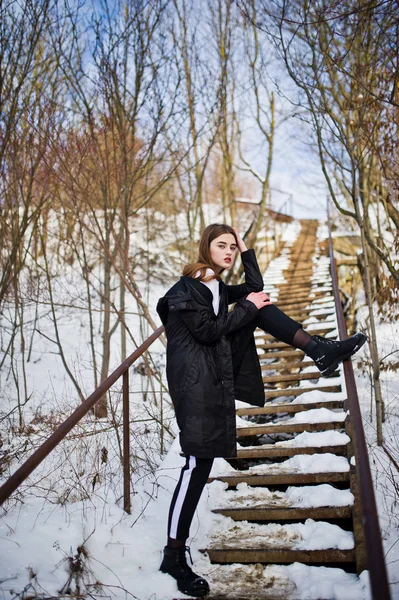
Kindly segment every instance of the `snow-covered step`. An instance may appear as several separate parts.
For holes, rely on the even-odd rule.
[[[213,465],[211,473],[211,479],[219,479],[226,482],[237,482],[231,485],[237,485],[237,483],[246,482],[247,478],[255,477],[294,476],[298,475],[303,477],[306,475],[328,475],[333,476],[338,473],[348,475],[350,468],[348,458],[329,453],[311,454],[298,454],[281,462],[275,463],[256,464],[243,471],[232,469],[231,466],[221,459],[216,459]],[[318,480],[313,483],[321,483]]]
[[[297,388],[289,388],[277,390],[269,391],[265,391],[265,398],[269,399],[286,396],[296,396],[312,391],[316,388]],[[342,387],[338,384],[335,385],[322,385],[317,387],[317,390],[323,392],[340,392]]]
[[[331,281],[325,277],[311,278],[307,281],[300,277],[296,283],[291,280],[283,282],[278,284],[280,289],[285,289],[285,288],[289,289],[293,286],[296,286],[305,288],[309,288],[313,286],[331,286]]]
[[[284,433],[300,433],[306,431],[310,432],[342,429],[345,427],[346,413],[341,411],[336,412],[323,407],[318,409],[312,409],[302,412],[298,412],[291,418],[284,420],[280,420],[275,423],[261,424],[253,423],[245,420],[238,416],[236,417],[237,431],[237,437],[256,435]]]
[[[337,489],[328,483],[306,487],[300,486],[288,487],[286,491],[271,491],[266,488],[254,488],[245,483],[239,483],[236,491],[230,491],[223,494],[212,494],[213,506],[212,512],[226,516],[238,521],[289,521],[311,519],[316,520],[349,519],[352,515],[352,509],[354,501],[354,497],[348,489]],[[219,487],[222,483],[215,483]]]
[[[237,453],[237,458],[243,459],[256,458],[270,458],[289,456],[294,456],[298,454],[306,454],[327,453],[339,455],[346,455],[347,451],[347,445],[350,441],[349,436],[345,433],[337,431],[309,432],[304,432],[299,434],[291,440],[280,441],[273,444],[265,444],[254,446],[239,447]]]
[[[313,304],[311,300],[305,299],[295,302],[295,298],[290,300],[278,300],[276,303],[277,307],[284,311],[285,313],[289,314],[294,312],[298,313],[299,311],[304,315],[307,310],[311,311],[322,308],[329,309],[331,308],[330,302],[326,302],[325,306],[320,306],[320,304]]]
[[[300,300],[310,298],[316,298],[320,299],[326,295],[324,289],[310,288],[297,288],[293,290],[289,287],[278,290],[279,297],[284,298],[288,298],[292,303],[292,300]]]
[[[299,309],[295,304],[291,309],[285,309],[286,314],[288,314],[292,318],[301,322],[304,322],[307,318],[311,317],[315,317],[320,319],[333,316],[335,319],[335,311],[332,307],[327,307],[323,309],[317,308],[310,306]]]
[[[264,565],[257,564],[238,564],[210,566],[210,571],[206,576],[211,586],[211,595],[207,596],[207,600],[304,600],[317,600],[331,598],[341,598],[364,599],[364,583],[355,573],[347,573],[341,568],[323,567],[322,571],[319,567],[297,563],[290,565]]]
[[[276,403],[269,403],[263,407],[249,408],[242,408],[236,409],[236,415],[241,416],[249,416],[284,413],[294,413],[322,408],[331,409],[341,409],[344,404],[343,400],[325,400],[327,401],[312,402],[308,402],[301,404],[287,403],[283,402],[278,404]]]
[[[323,521],[317,522],[308,518],[305,523],[299,523],[284,525],[272,523],[265,525],[249,523],[235,523],[232,527],[217,533],[213,536],[206,551],[211,561],[218,563],[272,563],[276,564],[300,562],[305,564],[318,563],[350,563],[355,562],[354,540],[353,534],[337,526]]]
[[[254,521],[258,522],[265,521],[303,521],[307,519],[320,520],[325,521],[351,518],[352,514],[352,505],[345,506],[332,506],[304,508],[298,507],[262,507],[246,508],[236,507],[215,509],[211,512],[231,518],[235,521]]]
[[[305,361],[294,361],[290,362],[286,361],[277,363],[276,362],[266,363],[262,363],[261,367],[262,371],[284,371],[282,370],[289,371],[296,370],[307,367],[312,366],[314,363],[310,359]]]
[[[322,298],[318,298],[297,300],[294,298],[290,298],[284,301],[280,300],[278,302],[278,307],[279,307],[286,311],[294,309],[306,309],[308,308],[312,310],[323,308],[331,308],[333,301],[332,296],[323,296]]]
[[[313,330],[313,329],[321,327],[329,327],[336,322],[335,313],[327,314],[327,319],[325,316],[322,320],[319,316],[313,316],[311,315],[305,318],[301,317],[302,323],[305,327],[307,331]]]
[[[266,425],[256,425],[237,428],[237,437],[245,437],[257,435],[269,435],[285,433],[320,432],[342,429],[344,428],[344,423],[339,421],[335,422],[300,423],[291,424],[284,421],[282,423]]]
[[[310,309],[310,315],[313,316],[322,316],[327,311],[328,311],[327,314],[331,314],[335,315],[335,308],[333,307],[329,308],[319,308],[313,309],[315,308]]]
[[[282,358],[288,358],[295,357],[302,358],[305,354],[303,350],[295,349],[290,349],[292,350],[274,351],[273,353],[269,352],[266,353],[262,351],[257,353],[260,360],[266,359],[271,360]]]
[[[354,501],[354,497],[349,489],[338,489],[329,484],[324,484],[309,486],[295,486],[289,487],[284,491],[272,491],[266,488],[259,489],[252,487],[245,483],[239,484],[236,490],[225,491],[223,495],[219,494],[220,488],[224,485],[219,482],[214,484],[211,489],[211,499],[214,510],[222,508],[264,508],[275,508],[281,505],[287,508],[300,508],[339,507],[353,506]]]
[[[330,321],[332,322],[322,324],[320,323],[314,323],[314,327],[310,327],[307,329],[311,330],[312,334],[323,335],[332,330],[336,329],[335,321]],[[257,340],[272,340],[277,339],[270,334],[259,332],[261,333],[256,333],[255,338]]]
[[[264,343],[261,339],[262,338],[258,338],[257,340],[256,338],[256,344],[257,348],[261,348],[265,350],[274,349],[292,348],[292,346],[286,343],[280,341]]]
[[[314,371],[303,373],[304,372],[293,374],[280,374],[269,376],[263,376],[263,383],[275,383],[298,382],[304,380],[309,380],[318,379],[322,376],[319,370],[314,370]]]
[[[290,362],[286,361],[277,363],[275,362],[266,363],[262,363],[261,367],[262,371],[267,371],[296,370],[302,368],[308,367],[309,366],[313,366],[314,362],[309,359],[305,361],[292,361]]]
[[[234,487],[241,483],[246,483],[251,486],[260,486],[293,485],[318,484],[329,483],[343,483],[348,482],[350,478],[349,473],[349,462],[347,471],[307,473],[281,471],[274,474],[273,473],[257,474],[249,471],[238,471],[233,475],[222,475],[216,478],[210,478],[210,483],[216,479],[228,484],[229,487]],[[341,458],[345,461],[345,457],[328,454],[328,456],[335,456],[335,458]]]
[[[336,329],[336,324],[335,315],[333,317],[328,320],[322,321],[313,317],[309,317],[309,321],[308,319],[307,322],[306,330],[313,334],[317,334],[320,330],[322,333],[322,335],[327,332]],[[336,330],[336,335],[338,335],[338,331]]]
[[[313,454],[317,452],[334,453],[337,455],[345,456],[347,452],[347,444],[342,444],[321,446],[316,448],[312,446],[304,447],[278,446],[275,444],[267,444],[242,448],[237,451],[237,459],[269,459],[295,456],[299,454]]]

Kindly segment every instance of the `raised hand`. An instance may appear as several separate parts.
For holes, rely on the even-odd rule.
[[[237,240],[238,250],[241,252],[239,253],[246,251],[247,249],[247,247],[241,237],[239,233],[237,228],[233,227]]]

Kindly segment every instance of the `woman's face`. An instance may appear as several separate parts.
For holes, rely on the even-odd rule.
[[[214,264],[220,271],[231,267],[233,263],[234,258],[237,248],[236,238],[231,233],[225,233],[214,239],[210,244],[210,254]]]

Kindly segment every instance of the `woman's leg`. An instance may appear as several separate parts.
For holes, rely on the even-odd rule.
[[[259,310],[256,320],[257,326],[266,331],[278,339],[297,348],[301,349],[314,360],[315,364],[323,376],[327,377],[332,374],[340,362],[344,361],[358,351],[363,344],[367,341],[367,337],[363,334],[359,332],[347,339],[342,341],[336,341],[324,338],[317,335],[312,336],[303,329],[301,324],[295,321],[274,305],[269,305]]]
[[[295,321],[274,305],[269,305],[260,310],[257,317],[257,326],[261,328],[280,340],[297,348],[305,350],[312,340],[312,336],[304,330],[299,322]]]
[[[257,326],[282,341],[288,344],[293,345],[294,338],[298,331],[303,331],[300,323],[293,320],[276,306],[272,304],[260,309],[255,320]],[[311,336],[307,335],[310,341]]]
[[[212,468],[213,459],[202,459],[191,456],[186,456],[186,462],[181,471],[180,477],[173,495],[170,508],[168,522],[168,543],[164,550],[164,556],[160,568],[162,572],[167,573],[176,579],[178,589],[186,594],[199,597],[207,594],[209,590],[209,583],[191,570],[186,561],[186,541],[189,535],[189,530],[195,510]]]
[[[187,538],[189,537],[189,531],[192,520],[201,495],[210,473],[214,459],[198,458],[191,456],[186,456],[186,462],[181,471],[180,477],[173,495],[169,512],[168,525],[168,547],[184,546]]]

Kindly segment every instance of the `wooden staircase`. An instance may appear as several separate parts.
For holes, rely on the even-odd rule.
[[[224,482],[227,489],[219,494],[213,513],[232,519],[232,524],[214,533],[206,550],[214,569],[211,576],[211,599],[230,599],[296,598],[295,586],[289,580],[259,585],[259,578],[265,577],[263,565],[284,565],[298,563],[317,566],[338,567],[354,574],[365,568],[358,550],[362,545],[354,507],[355,493],[351,480],[348,455],[351,445],[351,429],[345,406],[345,391],[338,371],[329,379],[322,379],[313,362],[303,352],[278,341],[260,330],[255,334],[263,375],[266,403],[264,408],[251,408],[241,405],[238,409],[237,439],[239,446],[237,459],[229,460],[233,470],[209,480]],[[278,306],[293,318],[303,323],[307,331],[336,338],[336,322],[328,257],[320,253],[316,234],[318,221],[301,221],[302,228],[289,256],[289,264],[281,273],[268,270],[265,280],[265,292],[272,285],[271,296]],[[250,564],[258,575],[248,586],[215,566],[235,563],[234,574]],[[302,530],[313,528],[315,538],[326,532],[326,539],[337,539],[337,543],[310,543]],[[251,580],[246,569],[242,577]],[[296,534],[293,525],[298,526]]]

